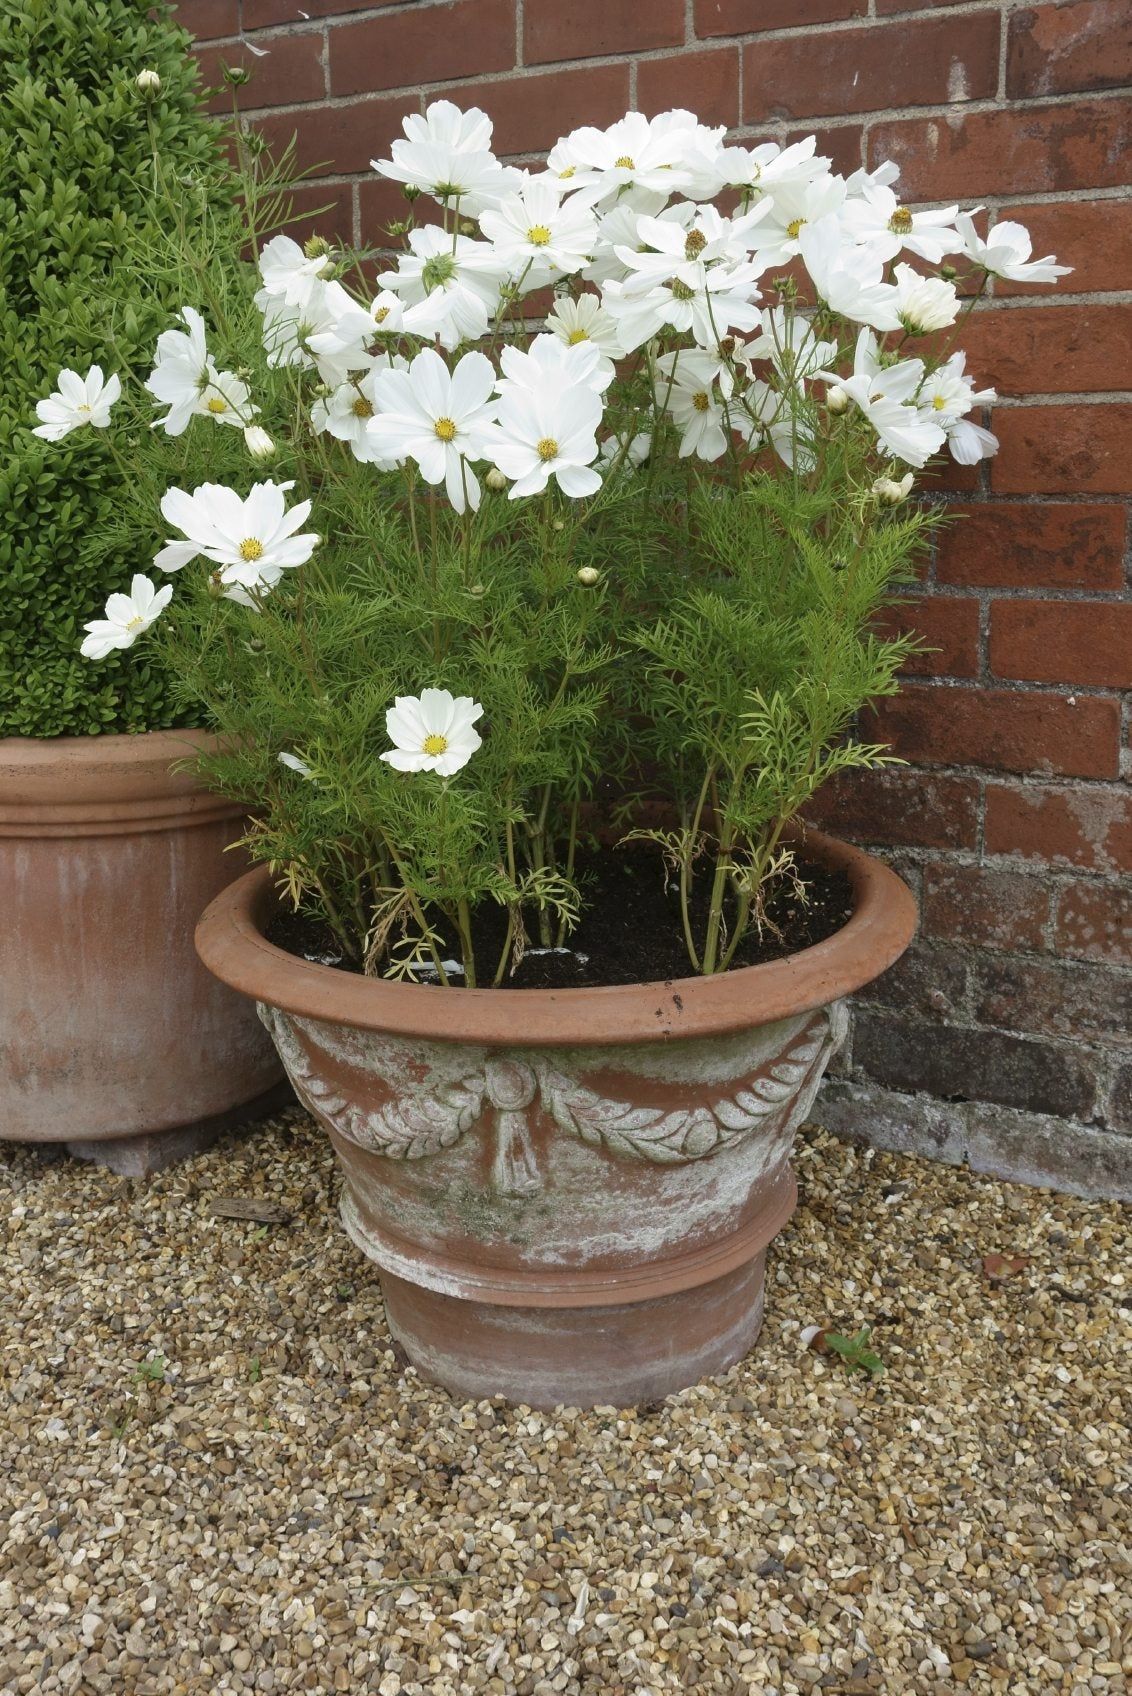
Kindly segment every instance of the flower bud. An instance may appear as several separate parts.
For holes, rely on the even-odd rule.
[[[497,492],[504,490],[508,485],[508,479],[498,468],[493,466],[486,472],[485,481],[488,488]]]
[[[321,256],[329,256],[332,250],[329,243],[323,236],[313,235],[304,242],[303,249],[306,258],[312,259]]]
[[[552,521],[552,530],[559,533],[565,529],[565,521],[561,519],[556,519]]]
[[[577,580],[582,586],[589,587],[595,586],[599,582],[600,574],[596,568],[589,566],[584,566],[577,571]]]
[[[271,459],[276,451],[276,444],[266,430],[254,424],[246,427],[243,432],[246,446],[253,459],[263,461]]]
[[[245,68],[241,66],[230,66],[225,64],[221,68],[224,81],[230,86],[237,87],[246,85],[251,80],[251,73]]]
[[[906,499],[912,488],[914,480],[912,472],[908,472],[899,481],[886,477],[878,478],[873,485],[873,493],[882,505],[897,506]]]
[[[147,98],[151,98],[157,95],[162,85],[161,78],[158,72],[150,68],[145,68],[135,77],[135,85],[139,92]]]
[[[472,584],[468,589],[468,594],[474,598],[482,598],[485,593],[485,586],[481,583]]]
[[[842,414],[847,410],[849,403],[849,396],[845,389],[834,383],[827,388],[825,400],[827,409],[831,414],[838,415]]]

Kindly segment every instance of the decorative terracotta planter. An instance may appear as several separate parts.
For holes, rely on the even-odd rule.
[[[856,895],[854,917],[836,936],[789,959],[713,977],[587,990],[449,990],[369,979],[297,960],[264,939],[274,900],[266,872],[248,874],[214,901],[196,932],[200,957],[224,982],[256,998],[297,1093],[329,1133],[346,1177],[341,1214],[350,1237],[379,1266],[390,1327],[422,1374],[466,1398],[497,1394],[535,1406],[640,1403],[725,1369],[749,1349],[761,1325],[765,1249],[796,1206],[790,1146],[845,1026],[841,999],[897,959],[914,933],[915,904],[904,883],[878,860],[811,832],[806,854],[849,871]]]
[[[247,1003],[204,970],[192,949],[193,926],[204,904],[230,881],[234,867],[228,846],[240,833],[241,808],[206,791],[194,776],[169,770],[206,740],[205,733],[186,730],[83,738],[0,740],[0,882],[4,907],[0,933],[0,1140],[65,1143],[72,1152],[130,1173],[151,1170],[207,1144],[232,1118],[253,1114],[283,1086],[275,1054]]]

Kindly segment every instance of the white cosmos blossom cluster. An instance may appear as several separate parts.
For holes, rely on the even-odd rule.
[[[408,228],[405,248],[378,273],[373,297],[352,294],[328,245],[274,236],[258,258],[265,360],[305,384],[305,428],[374,470],[442,489],[458,515],[477,511],[483,480],[510,497],[598,498],[604,481],[632,474],[661,438],[675,440],[678,459],[785,464],[796,477],[814,469],[822,432],[864,428],[874,446],[878,506],[906,498],[915,473],[943,449],[965,465],[994,453],[997,441],[977,416],[995,391],[977,386],[951,342],[991,279],[1052,283],[1068,268],[1032,256],[1028,232],[1006,220],[979,235],[973,210],[911,208],[899,199],[894,164],[841,176],[808,140],[739,146],[683,109],[648,118],[634,111],[604,130],[585,125],[556,142],[543,169],[520,170],[495,158],[489,116],[442,100],[404,121],[404,134],[373,169],[440,208],[438,219]],[[218,593],[253,607],[316,548],[308,499],[286,506],[291,483],[256,482],[246,495],[217,483],[167,493],[161,511],[178,535],[155,556],[158,570],[176,570],[198,555],[210,563]],[[147,390],[165,409],[156,426],[176,436],[201,419],[242,427],[251,460],[265,462],[275,450],[243,375],[213,361],[205,318],[190,304],[160,339]],[[94,366],[86,379],[61,372],[58,392],[39,404],[39,434],[54,441],[85,424],[104,429],[119,386]],[[435,692],[391,707],[390,734],[452,741],[444,714],[470,712],[476,704]],[[113,596],[120,648],[160,611],[156,595],[129,615]],[[610,400],[626,370],[645,378],[635,417]],[[525,297],[550,287],[554,301],[541,325],[529,317]],[[452,770],[450,755],[437,767],[417,747],[403,769]],[[466,760],[474,742],[465,734],[455,739]],[[90,641],[109,642],[101,620]]]

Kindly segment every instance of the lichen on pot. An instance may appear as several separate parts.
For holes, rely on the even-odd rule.
[[[705,978],[577,991],[445,991],[364,978],[299,960],[266,941],[273,893],[264,872],[250,874],[214,901],[197,930],[200,956],[226,982],[255,997],[296,1091],[331,1136],[343,1173],[342,1221],[355,1244],[380,1267],[390,1325],[419,1369],[461,1396],[502,1395],[530,1405],[632,1403],[655,1398],[730,1365],[751,1347],[761,1323],[765,1251],[795,1206],[790,1147],[844,1029],[843,998],[902,953],[914,929],[915,903],[895,873],[860,852],[812,834],[807,849],[849,873],[856,897],[853,918],[829,940],[781,961]]]

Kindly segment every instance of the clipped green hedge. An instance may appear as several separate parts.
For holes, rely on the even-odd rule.
[[[219,129],[204,113],[187,34],[153,0],[0,0],[0,466],[0,734],[39,737],[139,731],[186,722],[149,644],[93,667],[78,654],[84,621],[101,614],[106,595],[152,564],[154,536],[141,534],[126,558],[97,541],[100,529],[121,502],[123,476],[99,432],[82,430],[55,445],[32,436],[35,401],[51,391],[61,367],[148,370],[157,333],[180,302],[161,302],[120,256],[129,222],[171,215],[154,183],[153,148],[181,217],[202,191],[225,192]],[[143,68],[158,71],[162,89],[149,101],[134,81]]]

